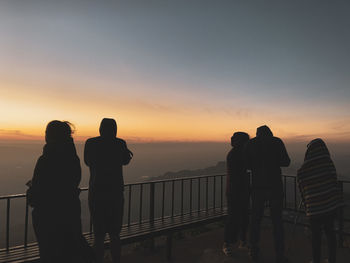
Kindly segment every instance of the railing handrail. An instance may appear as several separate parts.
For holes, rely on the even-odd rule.
[[[131,185],[131,186],[144,184],[157,183],[158,183],[187,180],[195,180],[199,178],[206,178],[222,176],[226,176],[226,174],[222,173],[218,174],[204,175],[185,177],[181,177],[169,179],[162,179],[145,181],[129,183],[125,184],[124,185],[125,188]],[[0,200],[6,199],[10,199],[21,198],[26,197],[26,193],[19,193],[21,194],[16,194],[4,195],[0,196]],[[290,178],[294,178],[297,176],[293,175],[290,175],[282,174],[282,177]],[[350,183],[350,180],[345,179],[341,179],[337,181],[343,183]],[[90,188],[86,187],[81,187],[80,190],[82,191],[86,191]]]
[[[223,197],[224,199],[224,191],[223,182],[226,174],[222,173],[219,174],[204,175],[164,179],[152,180],[140,182],[129,183],[124,185],[126,191],[128,191],[128,199],[127,226],[131,226],[135,222],[141,225],[145,220],[144,213],[144,209],[147,202],[143,205],[143,200],[147,193],[149,199],[148,216],[147,220],[152,223],[155,219],[155,186],[160,184],[159,192],[162,196],[160,211],[162,216],[158,215],[157,219],[163,219],[169,215],[172,217],[185,214],[184,207],[184,183],[189,184],[189,197],[186,201],[190,207],[186,209],[190,212],[200,212],[203,206],[207,212],[211,209],[219,208],[222,210],[224,207]],[[294,211],[298,213],[297,206],[298,199],[297,192],[297,180],[295,175],[282,175],[282,179],[284,184],[284,209],[289,209],[294,201]],[[10,247],[10,226],[11,218],[10,214],[11,206],[11,200],[18,198],[26,198],[26,193],[16,194],[0,196],[0,200],[6,200],[6,245],[5,247],[8,251]],[[29,215],[28,206],[28,201],[25,204],[25,220],[24,241],[23,246],[27,248],[28,232],[28,219]],[[165,213],[165,189],[167,184],[171,187],[169,192],[171,203],[169,204],[170,212]],[[137,206],[138,214],[137,219],[135,216],[131,223],[131,198],[138,200]],[[287,190],[288,178],[293,179],[292,183],[294,195],[292,193],[293,202],[287,202]],[[179,186],[176,196],[181,202],[177,213],[174,209],[175,191],[175,185]],[[343,231],[344,221],[348,222],[349,218],[344,218],[343,214],[341,223],[339,227],[341,241],[344,234],[350,234]],[[342,191],[344,183],[350,183],[350,180],[338,180]],[[217,206],[216,191],[218,185],[219,204]],[[209,208],[209,192],[212,192],[212,201]],[[81,187],[81,191],[88,191],[88,187]],[[90,233],[92,233],[92,222],[90,217]],[[144,185],[149,185],[149,192],[145,189]],[[181,182],[181,184],[176,184],[176,182]],[[134,192],[134,196],[132,198],[132,192]],[[220,179],[217,185],[217,179]],[[196,185],[192,183],[197,181]],[[135,188],[140,190],[134,191]],[[197,191],[197,195],[193,194]],[[213,178],[213,180],[208,179]]]
[[[199,178],[207,178],[213,177],[224,176],[227,174],[213,174],[211,175],[205,175],[186,177],[182,177],[170,179],[163,179],[146,181],[136,182],[124,184],[124,186],[125,188],[131,185],[132,186],[144,184],[159,183],[176,181],[189,180],[195,180]],[[19,194],[13,194],[0,196],[0,200],[7,199],[19,198],[26,197],[26,193],[23,193]],[[86,187],[80,187],[82,188],[78,188],[82,191],[86,191],[90,188]]]

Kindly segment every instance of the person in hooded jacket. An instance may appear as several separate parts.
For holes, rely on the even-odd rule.
[[[31,193],[29,203],[33,208],[32,213],[32,219],[34,231],[39,245],[40,262],[44,263],[73,262],[80,262],[81,224],[81,213],[79,195],[80,191],[78,187],[81,179],[81,170],[80,161],[76,153],[75,145],[71,136],[72,132],[69,122],[65,122],[54,120],[47,124],[45,136],[46,143],[43,149],[43,153],[38,159],[31,182]]]
[[[337,245],[334,224],[339,208],[343,206],[343,197],[337,181],[337,175],[335,167],[325,142],[318,138],[311,141],[307,146],[307,150],[305,154],[304,162],[298,171],[297,175],[297,179],[301,194],[302,200],[305,206],[305,212],[310,221],[310,226],[312,234],[312,251],[313,259],[312,263],[320,263],[321,259],[321,245],[322,229],[324,229],[326,235],[328,248],[328,263],[336,263],[336,249]]]
[[[249,139],[249,134],[242,132],[235,132],[231,138],[231,146],[233,147],[229,152],[226,159],[227,165],[227,172],[226,191],[228,214],[225,226],[223,251],[228,257],[233,253],[234,244],[239,240],[238,248],[242,249],[246,247],[246,234],[248,226],[249,218],[248,212],[249,208],[249,192],[250,186],[249,177],[243,156],[243,150],[245,145]]]
[[[94,234],[94,243],[96,258],[98,263],[102,263],[104,259],[104,241],[106,233],[108,233],[111,241],[110,247],[111,251],[112,259],[114,263],[120,262],[121,245],[119,237],[122,225],[124,201],[124,188],[123,171],[122,166],[128,164],[132,157],[132,152],[128,149],[125,141],[116,137],[117,133],[117,125],[114,119],[105,118],[101,121],[100,128],[100,136],[88,139],[85,144],[84,155],[85,164],[90,168],[89,193],[89,207],[92,219]]]
[[[287,262],[284,253],[284,233],[282,219],[283,197],[283,186],[281,172],[281,167],[287,167],[291,162],[283,142],[280,138],[274,137],[269,127],[265,126],[258,127],[256,136],[247,143],[245,151],[245,158],[248,169],[252,171],[252,209],[251,220],[250,243],[250,255],[253,261],[258,261],[259,257],[260,226],[264,211],[265,201],[269,202],[273,227],[274,244],[276,255],[276,262]]]

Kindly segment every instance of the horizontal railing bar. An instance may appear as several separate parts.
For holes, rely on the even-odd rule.
[[[193,179],[202,178],[221,177],[223,177],[227,175],[225,174],[215,174],[213,175],[206,175],[177,178],[172,179],[156,180],[141,182],[129,183],[124,185],[125,187],[129,186],[150,184],[153,183],[159,183],[166,182],[179,181],[184,180],[184,181]],[[22,198],[26,197],[26,193],[21,193],[23,194],[18,194],[6,195],[0,196],[0,200],[11,198],[10,199],[18,198]],[[293,175],[282,175],[282,177],[290,178],[294,178],[297,176]],[[339,183],[349,183],[350,185],[350,180],[338,180]],[[88,187],[83,187],[79,189],[84,192],[84,191],[88,191]]]
[[[26,197],[26,194],[22,193],[24,194],[16,194],[8,195],[0,196],[0,200],[7,199],[11,199],[22,198]]]
[[[174,181],[189,180],[199,178],[207,178],[213,177],[226,176],[226,174],[217,174],[213,175],[206,175],[198,176],[186,177],[170,179],[160,180],[155,180],[143,182],[139,182],[124,184],[124,187],[139,185],[144,185],[154,183],[170,182]],[[6,199],[11,198],[9,199],[17,198],[21,198],[26,197],[26,194],[24,193],[20,194],[16,194],[0,196],[0,200],[2,199]],[[83,192],[85,191],[88,191],[88,187],[83,187],[79,189]]]

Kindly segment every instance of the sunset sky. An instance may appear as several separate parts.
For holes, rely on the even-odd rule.
[[[248,131],[253,137],[257,126],[268,124],[277,136],[293,140],[300,140],[316,137],[340,141],[350,141],[350,1],[254,1],[215,0],[133,1],[22,1],[0,1],[0,140],[33,140],[42,139],[46,124],[53,119],[72,121],[76,127],[75,137],[80,140],[97,135],[99,122],[104,117],[114,117],[118,123],[118,135],[132,141],[223,141],[230,137],[235,130]]]

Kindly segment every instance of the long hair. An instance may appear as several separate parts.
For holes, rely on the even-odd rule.
[[[71,142],[72,140],[72,136],[74,125],[67,121],[64,121],[54,120],[50,122],[47,125],[45,133],[45,137],[46,143],[58,143]]]

